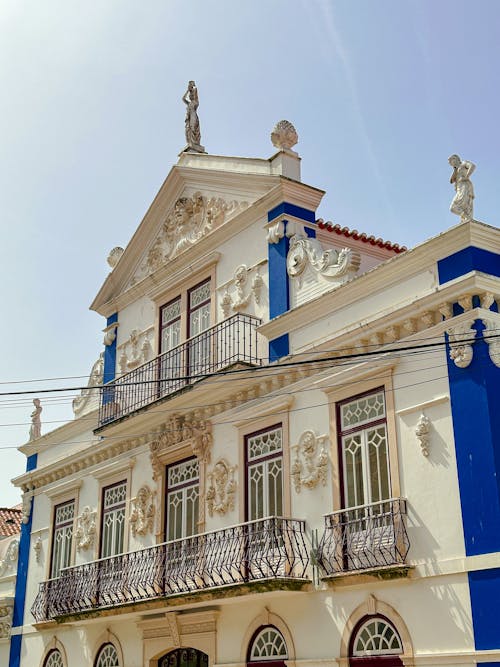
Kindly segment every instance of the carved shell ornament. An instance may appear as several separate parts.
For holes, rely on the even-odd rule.
[[[273,145],[280,150],[289,150],[298,143],[298,135],[295,128],[292,123],[287,120],[280,120],[276,124],[271,133],[271,140]]]
[[[114,269],[124,252],[124,249],[121,247],[114,247],[109,253],[107,258],[107,262],[111,269]]]

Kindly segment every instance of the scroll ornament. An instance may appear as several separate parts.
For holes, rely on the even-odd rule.
[[[489,355],[492,362],[498,367],[500,367],[500,320],[495,320],[492,318],[483,318],[482,320],[484,327],[483,336],[488,346]]]
[[[99,390],[92,388],[103,384],[104,360],[102,352],[99,358],[92,367],[87,387],[81,390],[80,396],[77,396],[72,403],[73,412],[76,417],[80,416],[85,412],[86,408],[92,407],[91,404],[93,398],[97,399]]]
[[[156,481],[160,479],[162,475],[162,470],[161,457],[163,453],[176,446],[184,442],[189,442],[194,455],[198,457],[201,461],[208,462],[210,461],[212,443],[213,442],[212,431],[212,425],[210,421],[203,418],[200,413],[197,411],[191,415],[173,415],[166,424],[165,430],[157,439],[150,443],[150,458],[153,470],[153,479]]]
[[[131,504],[132,508],[129,520],[131,527],[133,536],[136,537],[137,535],[144,536],[153,531],[154,524],[154,520],[156,512],[155,500],[156,492],[151,490],[146,484],[139,489],[136,498],[132,499]]]
[[[94,544],[96,532],[96,511],[92,511],[90,507],[86,506],[77,520],[77,528],[75,534],[77,551],[87,550]]]
[[[472,346],[477,331],[473,328],[474,320],[459,324],[447,330],[449,338],[449,345],[450,349],[449,356],[456,366],[460,368],[465,368],[469,366],[473,357],[473,350]]]
[[[26,525],[29,521],[31,512],[33,496],[29,493],[25,492],[22,497],[22,509],[21,507],[22,515],[22,523]]]
[[[229,511],[233,511],[235,504],[235,497],[237,486],[233,476],[237,466],[230,466],[226,460],[222,458],[217,461],[212,471],[208,473],[210,484],[206,494],[206,500],[210,517],[214,516],[214,512],[220,515],[224,515]]]
[[[18,559],[19,549],[19,539],[13,539],[9,544],[2,560],[0,560],[0,577],[4,576],[5,573],[10,569],[15,570],[15,565]]]
[[[298,444],[293,447],[295,454],[295,459],[292,465],[291,473],[294,484],[295,492],[300,493],[302,487],[313,489],[319,484],[326,486],[328,458],[324,445],[327,440],[327,435],[317,436],[312,430],[306,430],[301,436]]]
[[[359,270],[361,258],[358,252],[350,248],[345,248],[339,251],[332,249],[325,250],[318,239],[306,237],[303,232],[299,232],[291,238],[289,251],[287,257],[287,269],[289,277],[296,278],[302,275],[308,266],[317,274],[328,280],[333,281],[355,274]]]

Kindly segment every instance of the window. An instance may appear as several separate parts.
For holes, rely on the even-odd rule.
[[[102,558],[119,554],[123,552],[124,542],[125,511],[126,501],[126,491],[127,487],[126,480],[103,488],[102,507],[100,557]]]
[[[107,643],[102,646],[99,651],[95,663],[95,667],[120,667],[118,655],[115,647],[112,643]]]
[[[71,561],[72,546],[75,510],[75,501],[73,500],[57,505],[54,510],[54,519],[51,560],[50,577],[54,578],[59,576],[61,569],[69,566]]]
[[[372,616],[362,619],[353,633],[350,643],[349,660],[350,667],[403,667],[403,661],[400,657],[403,653],[403,646],[398,633],[392,624],[383,616]]]
[[[255,520],[270,516],[282,517],[283,511],[283,434],[282,425],[280,424],[259,432],[247,435],[245,439],[245,444],[247,471],[247,520]]]
[[[43,664],[43,667],[64,667],[64,663],[60,652],[56,649],[49,652]]]
[[[385,400],[384,391],[379,389],[368,394],[340,403],[338,407],[339,439],[343,494],[342,500],[344,508],[352,508],[380,502],[391,497]]]
[[[198,650],[191,648],[182,648],[172,651],[158,660],[158,667],[208,667],[208,655]]]
[[[252,642],[249,653],[249,661],[254,662],[273,661],[284,660],[288,659],[288,654],[286,644],[284,639],[280,632],[273,626],[266,626],[258,631]]]
[[[166,518],[166,540],[169,541],[186,537],[198,533],[199,499],[199,461],[195,458],[191,458],[167,467]]]

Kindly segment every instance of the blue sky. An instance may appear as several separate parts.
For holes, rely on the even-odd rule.
[[[495,0],[462,1],[458,0],[189,0],[112,0],[89,2],[2,0],[0,15],[0,76],[2,99],[0,115],[1,289],[4,317],[0,333],[2,382],[86,375],[101,351],[103,320],[87,308],[107,273],[107,251],[128,241],[184,144],[184,106],[181,101],[188,79],[195,79],[199,88],[202,142],[211,153],[268,157],[274,152],[268,136],[276,120],[287,117],[298,129],[303,181],[327,190],[319,216],[411,247],[459,222],[448,210],[452,195],[447,158],[454,151],[475,163],[475,218],[498,226],[496,200],[500,163],[498,148],[500,3]],[[18,493],[6,482],[24,470],[24,458],[14,449],[28,438],[31,398],[0,397],[0,506],[18,502]],[[71,417],[70,398],[42,399],[44,432]],[[84,379],[34,383],[29,388],[81,384]],[[0,391],[21,390],[26,384],[0,384]]]

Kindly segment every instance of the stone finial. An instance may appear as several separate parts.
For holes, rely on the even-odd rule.
[[[108,265],[113,269],[114,269],[125,250],[121,247],[114,247],[109,253],[107,260]]]
[[[473,185],[470,178],[476,167],[471,161],[463,160],[455,154],[448,158],[449,165],[453,167],[453,171],[449,182],[454,185],[455,191],[455,195],[450,206],[450,211],[455,214],[460,216],[461,222],[468,222],[473,220],[473,206],[474,194]]]
[[[295,128],[292,123],[287,120],[282,120],[277,122],[271,133],[271,140],[274,146],[280,150],[289,150],[298,143],[298,135]]]

